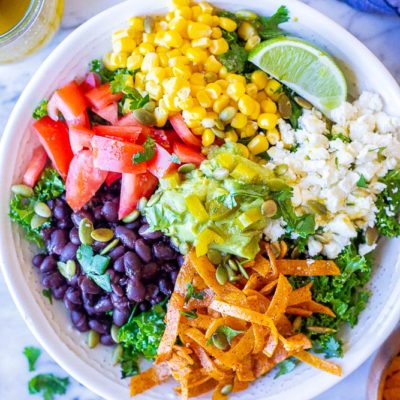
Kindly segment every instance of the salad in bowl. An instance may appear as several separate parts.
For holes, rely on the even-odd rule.
[[[112,346],[112,364],[119,365],[122,380],[129,378],[132,397],[145,392],[172,378],[177,382],[174,393],[184,398],[206,395],[219,400],[246,389],[266,373],[277,378],[304,363],[340,377],[340,359],[346,351],[343,327],[354,327],[368,301],[374,251],[380,237],[399,237],[400,181],[400,119],[387,114],[379,94],[364,92],[350,100],[344,75],[332,57],[304,39],[287,35],[282,24],[289,20],[289,10],[283,5],[268,17],[249,10],[227,11],[205,2],[191,3],[187,0],[175,0],[167,14],[132,17],[112,35],[112,51],[90,62],[87,73],[61,85],[33,111],[32,134],[39,141],[21,181],[13,185],[8,214],[38,249],[31,261],[49,301],[62,300],[74,328],[86,336],[87,347]],[[150,368],[143,367],[142,358],[152,361]]]

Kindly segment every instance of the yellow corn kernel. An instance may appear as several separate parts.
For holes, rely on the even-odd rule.
[[[170,51],[171,51],[168,47],[162,46],[155,46],[155,52],[158,54],[166,54]]]
[[[256,100],[261,104],[261,102],[267,99],[268,99],[268,97],[265,92],[264,90],[260,91],[259,91],[256,96]]]
[[[262,101],[261,102],[261,109],[263,112],[264,113],[275,113],[277,112],[277,108],[276,104],[272,99],[268,98]]]
[[[161,84],[165,78],[166,76],[166,72],[165,68],[160,67],[156,67],[147,73],[146,78],[148,81],[152,81],[156,83]]]
[[[246,79],[244,76],[237,74],[232,73],[228,73],[227,77],[226,78],[229,83],[241,83],[244,85],[246,85]]]
[[[246,88],[244,84],[240,82],[235,82],[237,83],[230,83],[227,88],[226,91],[228,96],[232,98],[233,100],[238,101],[239,101],[240,97],[241,97],[245,94],[246,90]]]
[[[257,34],[256,30],[252,24],[248,22],[242,22],[238,30],[238,34],[240,38],[246,41],[250,39],[251,37],[256,35]]]
[[[255,84],[257,86],[258,90],[262,90],[263,89],[267,86],[268,80],[268,76],[264,71],[260,70],[255,70],[251,75],[251,82]]]
[[[160,84],[155,83],[157,82],[151,81],[147,81],[145,85],[145,89],[148,93],[151,98],[157,101],[161,99],[163,95],[163,90]]]
[[[176,8],[182,7],[186,7],[190,5],[190,0],[172,0],[171,2],[173,7]]]
[[[172,67],[173,76],[178,77],[185,79],[189,79],[190,78],[192,73],[190,67],[185,65],[181,65],[183,66],[178,66]]]
[[[211,38],[214,39],[218,39],[222,37],[222,30],[218,27],[213,27],[212,30]]]
[[[244,94],[240,98],[238,102],[239,111],[248,116],[249,116],[256,110],[256,106],[258,103],[252,98],[248,95]]]
[[[134,32],[130,29],[121,29],[117,30],[112,33],[112,42],[117,41],[122,38],[131,37],[132,37]]]
[[[215,101],[213,105],[213,111],[217,113],[219,113],[225,108],[229,105],[230,100],[229,96],[228,96],[224,94],[217,99]]]
[[[209,50],[212,54],[216,55],[220,55],[225,53],[229,50],[229,46],[227,42],[224,38],[221,38],[217,39],[211,40],[210,47],[209,45]]]
[[[123,52],[119,52],[121,53],[111,53],[110,60],[113,65],[118,68],[126,68],[127,66],[127,57],[128,59],[127,53]]]
[[[185,120],[186,125],[191,129],[196,128],[202,126],[201,123],[201,121],[197,120]]]
[[[162,52],[164,53],[158,53],[159,58],[159,62],[162,68],[163,67],[168,67],[169,63],[169,59],[170,60],[167,54],[167,53]]]
[[[169,11],[169,12],[165,14],[165,19],[168,23],[169,22],[173,19],[175,15],[173,11]]]
[[[198,4],[201,9],[203,13],[212,14],[213,10],[213,6],[206,2],[199,2]]]
[[[180,6],[174,10],[175,16],[179,16],[185,18],[183,19],[190,20],[192,17],[192,11],[190,7],[188,6]]]
[[[202,145],[207,147],[213,144],[215,140],[215,135],[211,129],[205,129],[202,136]]]
[[[198,48],[190,47],[186,50],[186,55],[190,61],[197,64],[200,63],[205,63],[207,59],[208,55],[206,51],[202,49]]]
[[[168,28],[168,23],[164,20],[160,20],[155,23],[155,31],[158,32],[163,32],[167,30]]]
[[[158,55],[154,52],[149,52],[144,56],[143,61],[141,66],[141,70],[144,72],[149,72],[154,68],[159,66],[159,59]]]
[[[180,110],[179,107],[177,107],[174,100],[175,100],[175,97],[170,95],[164,95],[162,99],[163,99],[166,107],[169,111],[178,111]]]
[[[214,55],[212,55],[208,57],[204,65],[206,71],[208,72],[212,72],[217,73],[221,69],[222,65],[216,58]]]
[[[222,90],[220,86],[218,84],[214,83],[210,83],[206,85],[206,90],[212,99],[216,100],[222,94]]]
[[[224,66],[222,66],[218,72],[220,78],[221,78],[225,79],[227,76],[228,75],[228,71],[226,67]]]
[[[210,26],[214,27],[218,27],[219,25],[219,17],[217,15],[213,15],[212,18],[213,18],[212,21],[212,25]]]
[[[237,113],[234,117],[231,122],[231,126],[234,128],[239,129],[243,129],[246,125],[248,120],[246,115],[239,113]]]
[[[197,19],[196,17],[197,22],[203,23],[207,25],[212,26],[213,22],[213,16],[210,14],[203,13],[199,15],[198,15]]]
[[[196,97],[199,103],[202,107],[208,108],[212,106],[212,100],[206,90],[201,90],[197,92]]]
[[[248,143],[248,147],[251,153],[255,155],[258,154],[265,152],[269,147],[269,143],[266,137],[263,135],[258,134]]]
[[[232,129],[227,131],[225,137],[225,141],[229,141],[235,143],[239,140],[238,136],[235,130]]]
[[[154,111],[154,115],[156,120],[156,123],[157,127],[162,127],[166,124],[169,115],[168,112],[160,107],[156,107]]]
[[[275,128],[267,132],[266,136],[268,140],[271,145],[275,145],[280,141],[281,137],[279,131]]]
[[[180,55],[175,57],[169,58],[168,64],[170,67],[189,64],[189,59],[186,57],[188,56]]]
[[[226,90],[229,84],[226,80],[222,79],[218,79],[220,80],[216,80],[215,83],[217,83],[222,89],[224,91]]]
[[[140,17],[132,17],[128,19],[128,23],[131,28],[136,31],[143,32],[144,30],[144,18]]]
[[[257,96],[258,90],[257,86],[253,83],[248,83],[246,86],[246,93],[250,96],[254,98]]]
[[[269,113],[263,113],[261,114],[260,114],[257,120],[258,126],[263,129],[267,130],[271,130],[275,128],[277,124],[278,120],[278,118],[277,114]]]
[[[231,32],[235,31],[237,28],[237,23],[233,20],[229,18],[224,17],[220,17],[219,20],[219,26],[226,31]]]
[[[260,105],[256,100],[255,104],[255,108],[251,115],[250,114],[250,119],[255,120],[257,120],[260,113]]]
[[[206,117],[206,112],[205,108],[201,107],[202,106],[198,106],[188,110],[188,115],[189,119],[197,120],[201,120]]]
[[[143,60],[143,56],[140,54],[131,54],[127,59],[127,68],[131,71],[133,71],[141,68],[141,65]]]
[[[199,91],[204,89],[204,85],[192,85],[194,84],[190,85],[191,93],[193,96],[197,96],[197,94]]]
[[[246,138],[254,136],[258,128],[257,123],[253,121],[248,121],[248,122],[245,127],[240,130],[240,134],[241,138]]]
[[[205,82],[204,75],[198,72],[195,72],[194,74],[193,72],[190,78],[190,83],[194,85],[201,85],[205,86]]]
[[[145,86],[145,76],[143,73],[139,72],[138,71],[135,75],[135,87],[138,89],[144,90]]]
[[[187,37],[187,29],[188,23],[184,18],[180,17],[175,17],[169,22],[168,26],[170,30],[175,31],[182,35],[183,37]]]
[[[141,43],[138,47],[139,52],[144,56],[148,53],[153,52],[154,54],[155,50],[155,46],[150,43]]]
[[[125,85],[131,88],[133,88],[134,87],[133,76],[130,75],[126,77],[125,81]]]
[[[164,37],[164,44],[169,47],[176,48],[177,48],[181,47],[183,43],[183,39],[181,35],[176,31],[170,30],[165,32]]]
[[[136,45],[135,41],[132,38],[128,37],[123,37],[115,41],[113,41],[112,45],[113,51],[114,53],[127,52],[131,52],[135,49]]]
[[[193,128],[191,129],[193,134],[197,135],[198,136],[204,135],[203,134],[203,133],[205,129],[203,126],[198,126],[200,127]]]
[[[202,48],[204,49],[209,47],[211,42],[212,41],[208,38],[199,38],[201,39],[196,39],[192,40],[191,45],[196,48],[197,47]]]
[[[143,44],[144,43],[154,44],[155,34],[156,33],[143,33],[142,40]]]
[[[107,52],[103,57],[103,63],[106,68],[112,71],[116,70],[118,68],[113,64],[111,62],[111,52]]]
[[[249,157],[249,151],[248,149],[244,144],[240,143],[238,145],[237,143],[237,148],[241,151],[242,155],[247,158]]]
[[[189,97],[185,99],[176,99],[175,102],[176,106],[183,110],[187,111],[195,107],[194,99],[191,97]]]
[[[198,16],[202,14],[202,10],[201,9],[198,5],[195,5],[191,7],[192,11],[192,18],[193,20],[197,20]]]
[[[211,27],[205,24],[196,22],[190,22],[189,21],[187,30],[188,36],[191,39],[197,39],[210,36],[212,32]]]
[[[271,80],[268,80],[267,84],[264,90],[265,90],[266,93],[272,100],[277,101],[281,93],[281,89],[282,87],[281,83],[274,79],[269,79]]]
[[[255,36],[250,37],[247,41],[245,45],[245,50],[250,51],[255,47],[261,42],[261,38],[257,35],[253,35]]]

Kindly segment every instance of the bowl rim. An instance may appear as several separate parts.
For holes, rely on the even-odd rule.
[[[6,190],[0,196],[0,230],[3,238],[0,242],[0,253],[1,269],[8,289],[21,315],[33,334],[42,346],[65,371],[96,394],[108,399],[114,398],[114,393],[108,387],[106,377],[101,388],[95,382],[95,372],[86,369],[87,365],[79,357],[64,346],[60,346],[60,339],[57,333],[53,331],[43,313],[37,312],[39,308],[29,291],[29,285],[24,281],[18,281],[18,274],[10,267],[17,264],[16,250],[9,245],[13,243],[12,237],[11,224],[8,217],[8,206],[10,195]],[[12,178],[9,165],[10,151],[13,147],[13,137],[12,133],[21,111],[30,100],[35,89],[45,80],[47,71],[51,69],[67,50],[72,50],[73,44],[88,32],[96,29],[97,25],[107,19],[108,15],[124,9],[131,3],[133,14],[135,0],[127,0],[103,11],[90,19],[75,30],[58,45],[45,60],[29,82],[16,104],[9,118],[0,143],[0,181],[4,183],[6,189]],[[400,99],[400,89],[395,79],[377,57],[363,44],[344,28],[323,14],[298,0],[281,0],[280,4],[287,5],[294,15],[307,13],[309,18],[317,22],[325,32],[334,30],[339,37],[346,42],[348,46],[352,46],[358,54],[369,60],[375,72],[384,76],[387,81],[391,83],[390,88],[392,95]],[[395,327],[400,317],[400,304],[391,310],[384,323],[376,332],[373,343],[353,360],[350,368],[345,368],[345,372],[341,379],[343,379],[357,368],[379,347]],[[318,385],[310,385],[304,393],[299,393],[292,390],[292,394],[296,393],[299,399],[309,399],[327,390],[341,380],[336,377],[327,375],[320,379]],[[236,0],[236,4],[245,4],[244,0]],[[396,305],[392,295],[390,299]],[[29,316],[35,314],[35,320]],[[282,397],[272,396],[277,400]],[[165,6],[166,0],[161,0]]]

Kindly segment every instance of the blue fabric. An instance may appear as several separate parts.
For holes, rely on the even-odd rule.
[[[353,7],[358,9],[362,11],[377,13],[394,14],[400,15],[400,0],[343,0],[347,3]]]

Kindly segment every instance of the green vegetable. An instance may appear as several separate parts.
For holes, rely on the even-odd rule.
[[[104,67],[102,61],[98,59],[93,59],[89,64],[89,68],[91,72],[93,72],[97,73],[100,77],[102,81],[102,83],[106,83],[111,81],[113,78],[115,74],[115,72],[111,71]]]
[[[225,10],[221,10],[216,14],[220,17],[229,18],[237,22],[238,22],[238,20],[237,16],[233,13],[229,11]]]
[[[290,372],[294,370],[294,369],[299,363],[299,361],[292,357],[289,358],[277,364],[276,367],[278,370],[274,378],[275,379]]]
[[[189,319],[196,319],[198,316],[196,311],[194,310],[192,311],[180,311],[180,314],[185,317]]]
[[[351,139],[347,136],[341,133],[337,133],[335,134],[331,133],[326,135],[329,140],[332,141],[338,139],[346,143],[350,143],[351,141]]]
[[[42,295],[47,298],[50,304],[54,303],[53,302],[52,293],[51,289],[43,289],[42,291]]]
[[[219,61],[226,67],[229,72],[238,73],[243,73],[245,69],[246,64],[248,57],[248,52],[239,44],[231,41],[230,45],[230,49],[225,53],[218,56]]]
[[[201,300],[204,299],[205,294],[204,293],[203,291],[197,291],[191,283],[190,282],[187,286],[187,290],[185,298],[185,302],[187,302],[192,298]]]
[[[35,394],[42,393],[44,400],[53,400],[55,394],[65,394],[70,383],[69,378],[61,378],[52,374],[38,374],[31,379],[28,383],[28,388],[29,394]]]
[[[398,220],[398,216],[400,211],[400,170],[392,170],[380,181],[388,186],[377,196],[376,204],[378,211],[376,215],[377,220],[376,224],[380,234],[390,237],[400,236],[400,225]]]
[[[39,348],[31,346],[28,346],[24,348],[23,353],[27,359],[29,367],[29,371],[34,371],[36,362],[38,359],[41,353],[41,351]]]
[[[151,309],[136,316],[131,316],[127,323],[120,328],[118,334],[119,343],[123,346],[123,354],[121,362],[121,368],[122,378],[132,376],[139,373],[138,363],[141,357],[151,360],[155,358],[160,341],[165,329],[164,318],[166,314],[166,308],[165,303],[154,305]]]
[[[294,100],[295,94],[294,92],[287,88],[283,89],[286,95],[289,99],[291,106],[292,112],[289,118],[289,121],[293,128],[294,129],[298,129],[299,125],[298,121],[303,112],[303,108]]]
[[[243,332],[245,331],[236,330],[228,326],[224,325],[221,325],[216,331],[216,332],[221,333],[225,335],[227,340],[230,346],[232,343],[232,341],[237,335],[245,333]]]
[[[144,150],[143,152],[139,152],[133,155],[133,156],[132,160],[134,164],[138,164],[152,159],[154,156],[156,152],[156,146],[155,141],[152,137],[148,136],[143,144]]]
[[[357,186],[361,188],[367,188],[368,186],[365,176],[361,174],[359,180],[357,182]]]
[[[289,12],[286,6],[280,6],[276,12],[270,17],[262,16],[258,18],[258,33],[263,40],[274,38],[279,36],[283,36],[285,34],[283,30],[279,28],[279,24],[289,21]]]
[[[64,183],[61,177],[55,169],[51,168],[45,168],[40,178],[34,188],[34,192],[36,197],[39,201],[45,202],[51,199],[55,198],[59,196],[64,192],[65,188]]]
[[[91,279],[100,287],[104,290],[108,292],[112,291],[109,273],[105,273],[106,270],[111,260],[109,256],[104,256],[97,254],[95,256],[92,247],[88,245],[82,244],[77,251],[77,259],[81,266],[84,273]]]
[[[47,115],[48,115],[47,109],[48,101],[47,99],[42,99],[38,106],[35,109],[32,115],[33,118],[35,119],[39,119]]]

